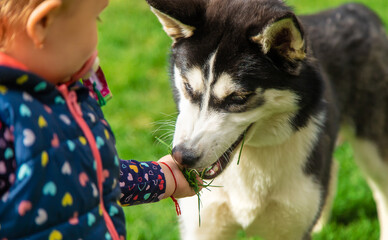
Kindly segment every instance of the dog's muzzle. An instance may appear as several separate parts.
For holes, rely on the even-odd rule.
[[[201,157],[200,155],[199,155],[193,150],[184,146],[184,145],[181,144],[176,146],[172,149],[172,155],[175,160],[176,161],[183,166],[188,168],[192,168],[198,162]]]
[[[195,167],[198,163],[202,157],[202,155],[196,153],[194,149],[187,147],[183,144],[179,144],[175,146],[172,150],[172,155],[175,160],[184,167],[190,169],[194,168],[201,174],[201,177],[205,179],[212,179],[216,177],[222,173],[222,172],[227,166],[230,160],[232,153],[236,148],[242,141],[246,133],[249,128],[247,128],[229,148],[214,162],[211,165],[204,168],[195,168]]]

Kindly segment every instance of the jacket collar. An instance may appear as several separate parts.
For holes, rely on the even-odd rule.
[[[12,68],[19,69],[27,71],[28,70],[26,66],[22,63],[13,58],[2,52],[0,52],[0,66],[6,66]]]
[[[7,66],[0,66],[0,84],[7,88],[25,92],[29,94],[40,101],[46,104],[51,104],[58,103],[62,102],[63,98],[62,94],[58,91],[57,86],[30,72],[23,70]],[[69,90],[70,91],[74,90],[77,94],[78,101],[82,101],[89,96],[89,89],[85,87],[78,81],[68,85],[66,84]]]

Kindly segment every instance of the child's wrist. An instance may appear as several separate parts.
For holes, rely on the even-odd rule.
[[[171,168],[167,163],[163,162],[160,161],[159,164],[161,167],[165,176],[166,187],[165,192],[165,198],[167,198],[172,196],[175,194],[177,187],[177,183],[176,178]]]
[[[173,195],[174,195],[177,189],[177,181],[173,171],[171,167],[165,162],[159,162],[161,167],[165,166],[167,169],[162,171],[165,173],[166,181],[166,193],[167,191],[167,187],[169,182],[172,182],[171,180],[169,181],[167,179],[166,172],[168,172],[172,175],[169,176],[172,177],[175,185],[174,188],[173,192],[170,194],[165,194],[166,197],[171,197],[171,198],[175,204],[176,210],[176,212],[178,216],[181,215],[181,210],[179,204],[176,199],[175,199]],[[168,173],[167,175],[169,175]]]

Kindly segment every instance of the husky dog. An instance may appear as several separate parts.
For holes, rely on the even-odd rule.
[[[371,187],[376,202],[380,224],[381,240],[388,240],[388,39],[381,21],[372,11],[359,4],[349,4],[313,15],[296,17],[290,8],[279,0],[147,0],[166,32],[173,40],[171,52],[171,79],[179,114],[177,119],[172,152],[175,159],[184,166],[203,172],[206,179],[214,179],[213,185],[224,186],[201,192],[201,225],[198,224],[198,203],[196,197],[181,200],[181,238],[198,240],[233,239],[239,229],[244,229],[248,235],[257,236],[271,240],[290,240],[310,239],[313,228],[318,227],[328,218],[336,187],[336,166],[331,159],[339,131],[354,146],[355,158]],[[241,160],[238,156],[243,141]]]

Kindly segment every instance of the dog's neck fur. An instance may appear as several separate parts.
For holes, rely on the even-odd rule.
[[[321,190],[318,184],[311,184],[316,180],[306,179],[315,177],[302,174],[305,168],[306,160],[310,155],[313,148],[317,141],[317,137],[321,129],[320,123],[325,117],[324,112],[316,119],[311,119],[306,126],[288,137],[288,138],[277,144],[257,147],[257,143],[252,144],[248,139],[243,148],[244,150],[239,161],[239,165],[237,165],[239,152],[236,151],[227,169],[215,180],[213,184],[219,186],[233,186],[233,189],[229,189],[224,192],[228,195],[224,199],[230,203],[229,208],[232,212],[237,222],[245,229],[249,229],[249,227],[257,221],[266,221],[267,216],[268,206],[278,201],[283,201],[282,197],[308,211],[319,211],[314,204],[310,206],[304,194],[297,194],[290,189],[290,182],[296,189],[306,187],[311,192],[310,197],[319,196]],[[203,206],[211,208],[213,204],[219,204],[220,199],[211,199],[203,201]],[[290,199],[289,195],[293,195],[295,199]],[[218,201],[218,203],[212,203],[212,201]],[[256,218],[261,215],[261,219]]]

